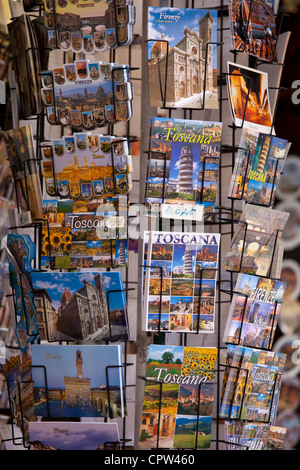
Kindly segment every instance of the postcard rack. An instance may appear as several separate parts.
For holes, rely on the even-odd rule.
[[[22,176],[24,182],[23,207],[18,192],[19,188],[18,183],[19,175],[15,166],[11,165],[13,175],[12,184],[15,190],[17,207],[20,216],[24,210],[24,200],[29,211],[30,196],[27,178],[31,173],[32,168],[35,164],[38,171],[37,175],[43,182],[41,163],[41,149],[51,143],[45,136],[45,120],[47,116],[46,108],[40,99],[40,108],[25,121],[36,121],[36,133],[34,137],[36,141],[36,158],[25,161]],[[18,392],[15,398],[19,405],[19,419],[21,426],[22,437],[16,437],[14,426],[16,422],[15,417],[15,408],[12,397],[11,386],[7,380],[6,386],[10,413],[11,434],[12,438],[5,440],[12,441],[15,446],[22,446],[30,451],[30,443],[28,443],[26,428],[25,403],[23,404],[19,382],[17,386]],[[49,220],[43,218],[29,222],[26,218],[26,224],[10,228],[11,230],[34,229],[34,241],[39,248],[37,253],[41,254],[43,243],[47,248],[49,256],[49,263],[47,270],[55,270],[55,257],[50,243],[46,243],[50,238]],[[113,334],[111,326],[111,314],[109,310],[110,298],[118,291],[112,290],[106,293],[108,307],[109,326],[109,333],[103,340],[103,344],[118,343],[122,344],[123,358],[122,372],[124,379],[122,394],[126,395],[125,390],[130,387],[135,387],[135,384],[128,384],[128,374],[127,369],[134,364],[128,362],[128,350],[132,340]],[[117,41],[114,48],[109,49],[110,63],[116,62],[116,55],[117,47],[127,48],[128,54],[128,64],[125,68],[127,75],[139,69],[132,66],[132,44],[140,37],[134,33],[131,44],[123,46],[118,37],[118,29],[116,28]],[[103,445],[105,450],[114,449],[125,449],[128,445],[132,445],[133,439],[128,437],[129,429],[127,422],[128,417],[125,413],[123,419],[123,428],[118,442],[107,442]],[[41,306],[44,316],[43,326],[47,343],[69,344],[75,342],[70,338],[59,340],[52,339],[48,324],[46,312],[45,300],[44,298]],[[113,142],[127,141],[128,147],[137,141],[137,137],[131,135],[131,123],[127,120],[125,135],[116,134],[119,138]],[[128,292],[136,289],[129,286],[136,283],[129,280],[128,264],[122,269],[126,275],[122,276],[125,290],[120,291],[128,301]],[[29,76],[29,62],[30,54],[36,55],[40,52],[49,52],[54,48],[30,47],[25,52],[26,67]],[[107,271],[117,268],[114,258],[114,249],[113,244],[115,240],[107,239],[110,264],[105,267]],[[111,394],[109,379],[109,370],[107,370],[107,397],[108,405],[107,414],[104,418],[105,422],[112,417]],[[15,74],[16,87],[10,87],[11,92],[20,89],[20,74],[16,57],[11,58]],[[44,367],[44,374],[46,386],[46,405],[47,417],[52,420],[57,420],[51,417],[47,381],[47,371]],[[103,135],[114,135],[114,123],[103,125]],[[36,343],[40,342],[39,335],[31,335],[29,325],[25,324],[29,339]],[[41,3],[38,9],[34,9],[32,16],[39,17],[43,16],[44,8]],[[16,299],[13,292],[7,296],[12,297],[16,321],[17,319]],[[40,259],[36,259],[35,270],[42,272]],[[33,91],[29,89],[29,99],[33,106],[34,100]],[[125,194],[127,201],[126,220],[128,220],[129,195]],[[112,73],[113,93],[115,93],[116,79]],[[63,126],[55,121],[55,125],[60,125],[61,135],[65,134]],[[37,80],[41,82],[42,73],[38,73]],[[24,272],[19,274],[21,281],[23,276],[29,274]],[[117,5],[115,0],[114,0],[114,8],[117,13]],[[113,162],[114,157],[111,145],[111,157]],[[74,132],[80,132],[78,128],[73,128]],[[55,25],[55,35],[59,34]],[[114,177],[114,188],[116,191],[116,182]],[[67,54],[64,50],[64,62]],[[91,129],[81,129],[87,132]],[[124,241],[129,242],[128,236]],[[138,80],[132,76],[131,80]],[[14,349],[21,349],[17,345]],[[44,242],[42,235],[44,231]],[[72,57],[75,59],[75,52]],[[85,57],[84,53],[80,54]]]
[[[30,199],[29,188],[27,178],[31,173],[32,167],[36,166],[39,171],[37,175],[42,183],[41,156],[41,149],[50,142],[45,137],[45,120],[48,116],[41,100],[41,107],[26,120],[36,121],[36,133],[34,137],[36,141],[36,158],[25,161],[21,178],[23,178],[23,194],[21,194],[23,201],[18,197],[20,188],[18,184],[20,176],[15,165],[11,165],[13,185],[15,190],[17,202],[17,209],[20,216],[24,210],[24,202],[28,211]],[[34,229],[34,241],[38,249],[39,254],[41,254],[43,243],[47,248],[49,259],[49,265],[47,269],[51,270],[55,269],[55,259],[51,244],[46,242],[50,239],[50,227],[47,219],[38,219],[28,224],[28,218],[25,226],[20,223],[20,227],[10,227],[11,230]],[[11,434],[12,438],[7,440],[12,441],[14,445],[22,445],[30,451],[26,434],[26,419],[24,411],[26,405],[22,401],[20,386],[22,384],[17,384],[18,393],[16,399],[19,404],[19,418],[21,425],[22,437],[16,437],[14,428],[15,420],[15,407],[12,400],[11,385],[7,382],[8,403],[10,411]],[[109,333],[103,340],[103,344],[118,342],[123,345],[124,362],[122,366],[124,378],[124,383],[122,393],[125,394],[125,389],[129,387],[135,387],[135,384],[127,384],[127,369],[134,364],[127,362],[128,350],[128,345],[133,342],[113,334],[111,326],[111,314],[108,310],[109,324]],[[119,442],[108,442],[104,443],[104,449],[125,449],[127,445],[131,445],[132,441],[128,436],[127,414],[122,418],[123,428]],[[42,48],[29,47],[25,52],[26,68],[29,77],[29,59],[31,54],[36,56],[40,52],[52,51],[52,47]],[[45,338],[48,343],[58,342],[51,338],[46,312],[45,301],[44,297],[41,307],[44,313],[44,325]],[[130,122],[126,121],[126,134],[113,142],[128,141],[128,146],[137,141],[136,137],[131,135]],[[136,289],[128,286],[135,283],[129,280],[128,265],[123,268],[125,273],[124,288],[122,292],[127,302],[128,292]],[[10,92],[20,88],[20,73],[16,57],[12,57],[13,68],[15,73],[16,88],[10,88]],[[106,267],[108,271],[117,267],[114,260],[114,250],[113,246],[114,240],[108,238],[110,258],[110,264]],[[128,52],[128,64],[125,69],[128,74],[139,69],[131,66],[132,58],[131,44],[125,46]],[[107,382],[108,414],[104,419],[111,418],[112,410],[110,400],[111,391],[109,381],[109,371],[107,371]],[[117,41],[115,47],[109,51],[110,62],[116,62],[116,47],[123,46],[118,37],[118,31],[116,27]],[[107,133],[103,127],[104,135],[114,135],[114,124],[105,124]],[[28,323],[26,323],[26,330],[31,341],[39,343],[39,336],[31,334]],[[7,295],[12,298],[15,316],[17,322],[17,310],[16,299],[13,292]],[[37,10],[33,10],[33,17],[42,16],[44,9],[41,4]],[[51,419],[47,385],[46,386],[46,400],[47,416]],[[107,291],[106,295],[107,299],[108,309],[111,298],[117,291]],[[33,91],[29,89],[29,97],[32,109],[35,101]],[[34,269],[42,272],[40,257],[36,262]],[[75,342],[70,338],[59,340],[59,343],[69,344]],[[126,193],[127,201],[126,220],[129,216],[128,211],[129,197]],[[116,82],[112,73],[113,89],[114,94]],[[19,281],[22,281],[22,277],[29,273],[19,273]],[[65,134],[63,126],[59,123],[61,130],[61,135]],[[45,383],[47,383],[47,372],[44,368]],[[37,79],[41,81],[42,74],[38,73]],[[114,0],[114,8],[117,13],[117,6]],[[133,42],[139,36],[133,35]],[[116,191],[116,183],[114,175],[114,188]],[[114,158],[111,145],[111,157]],[[66,57],[66,52],[64,52],[64,60]],[[44,231],[44,242],[42,235]],[[57,37],[57,28],[55,28]],[[124,240],[128,242],[128,238]]]
[[[221,307],[224,302],[229,304],[230,300],[223,300],[220,294],[225,294],[231,297],[236,294],[242,295],[234,290],[234,275],[242,270],[242,260],[238,271],[227,271],[224,279],[222,273],[221,256],[219,256],[217,272],[218,278],[216,285],[217,298],[215,302],[215,320],[217,335],[217,347],[219,352],[227,347],[222,346],[221,335]],[[215,210],[213,220],[207,224],[218,229],[220,234],[226,234],[222,231],[224,226],[229,226],[229,233],[233,237],[235,229],[235,224],[241,222],[236,217],[236,213],[240,211],[234,207],[238,198],[230,199],[230,207],[224,207],[222,200],[222,171],[225,167],[222,163],[222,159],[219,159],[219,200]],[[183,112],[185,117],[189,114],[190,119],[193,119],[193,112],[205,110],[205,97],[207,77],[208,55],[208,48],[214,46],[218,48],[219,54],[219,67],[222,71],[224,52],[224,20],[228,9],[224,0],[220,0],[220,5],[217,9],[219,13],[219,25],[218,32],[220,37],[220,41],[207,44],[205,53],[204,88],[203,100],[201,109],[185,108]],[[220,399],[221,374],[224,373],[224,367],[233,367],[222,363],[218,356],[213,385],[216,385],[216,417],[212,417],[216,425],[215,429],[216,433],[215,439],[211,441],[218,449],[221,444],[228,443],[220,438],[220,427],[224,419],[220,416],[218,406]],[[22,430],[23,438],[15,437],[13,425],[14,419],[13,407],[10,386],[8,381],[8,390],[12,429],[12,440],[15,445],[22,445],[18,442],[21,438],[23,443],[27,448],[25,425],[25,418],[23,414],[23,404],[21,398],[20,384],[17,385],[18,393],[17,401],[19,401],[21,412]],[[36,163],[40,164],[41,160],[40,155],[42,144],[45,140],[44,135],[44,121],[46,114],[43,106],[41,112],[37,112],[33,118],[37,120],[37,134],[36,138],[37,154]],[[233,172],[236,153],[239,149],[236,145],[236,131],[244,126],[245,114],[242,120],[242,126],[231,125],[232,139],[232,146],[221,146],[221,153],[228,153],[232,155],[231,168]],[[167,101],[167,72],[168,68],[166,63],[166,69],[164,77],[160,77],[159,85],[162,102],[162,109],[167,110],[170,118],[175,109],[166,107]],[[223,121],[223,105],[226,100],[223,88],[227,74],[221,72],[218,77],[219,99],[219,122]],[[154,342],[165,344],[165,333],[161,324],[162,306],[162,291],[161,289],[158,328],[154,333]],[[150,381],[160,387],[159,394],[159,418],[156,449],[159,449],[161,416],[163,385],[155,381]],[[109,449],[125,446],[130,441],[126,437],[125,420],[124,416],[124,429],[122,439],[118,442],[105,442],[105,447]],[[50,403],[47,382],[47,370],[42,366],[34,366],[33,367],[43,367],[45,380],[45,390],[47,417],[51,420]],[[200,277],[199,302],[197,321],[197,330],[195,334],[199,333],[201,317],[201,287],[203,274],[201,270]],[[125,346],[125,361],[123,365],[125,380],[124,389],[136,385],[128,385],[126,379],[127,367],[134,365],[127,362],[127,341],[123,341]],[[106,372],[107,378],[108,414],[104,419],[108,420],[111,416],[110,394],[111,392],[107,368]],[[277,87],[278,91],[270,135],[272,133],[282,87]],[[127,287],[130,283],[128,276],[128,267],[125,268],[124,294],[127,298],[127,294],[131,289]],[[201,384],[198,391],[197,431],[199,426],[199,421],[201,401]],[[163,200],[165,196],[166,178],[166,153],[162,151],[164,162],[164,169]],[[189,333],[179,333],[180,343],[186,345]],[[112,243],[111,239],[110,243],[111,265],[108,269],[114,269]],[[195,8],[195,0],[186,0],[186,8]],[[114,124],[107,125],[108,135],[114,135]],[[49,244],[50,269],[53,269],[53,255]],[[110,49],[111,62],[115,61],[116,49]],[[16,169],[13,167],[16,194],[18,194]],[[130,122],[127,122],[127,139],[132,141],[130,135]],[[25,183],[25,201],[29,202],[28,187]],[[231,51],[235,63],[240,51]],[[275,316],[279,301],[276,305],[271,328],[273,333]],[[111,335],[105,340],[108,342],[119,341]],[[206,160],[203,161],[202,188],[204,179]],[[273,403],[277,380],[272,391],[271,404]],[[54,28],[58,44],[58,31],[56,23]],[[245,222],[244,237],[245,242],[247,231],[247,223]],[[229,289],[222,289],[223,283],[230,285]],[[26,59],[28,68],[28,55],[32,49],[26,51]],[[279,234],[278,229],[275,235],[275,247]],[[51,343],[49,332],[46,324],[47,338]],[[198,432],[196,432],[195,449],[197,449]],[[143,377],[138,377],[147,383],[150,379]],[[129,60],[129,70],[135,70],[131,65],[131,60]],[[163,275],[162,267],[160,277],[162,287]],[[109,305],[109,297],[114,291],[107,293],[107,299]],[[174,0],[170,0],[170,6],[174,8]],[[18,208],[21,212],[21,202],[18,200]],[[281,21],[278,32],[279,36],[283,21]],[[43,13],[43,8],[39,7],[39,15]],[[259,61],[253,59],[254,65],[258,65]],[[150,266],[141,265],[142,268],[150,269]],[[16,79],[19,80],[19,74],[16,69]],[[146,151],[149,157],[154,151]],[[274,248],[270,271],[274,260]],[[164,41],[167,45],[168,51],[170,46],[168,41]],[[204,201],[202,191],[200,204]],[[270,423],[270,414],[265,421]],[[117,46],[121,45],[117,35]],[[248,94],[245,109],[245,113],[249,98]],[[116,0],[114,0],[114,8],[117,9]],[[129,56],[131,59],[131,49],[129,45]],[[272,63],[275,58],[276,50],[275,49]],[[44,219],[36,223],[45,223]],[[161,216],[159,216],[159,223],[162,223]],[[270,343],[265,349],[269,351]],[[241,319],[244,319],[245,308]],[[246,392],[244,389],[242,401]],[[251,9],[253,0],[250,0]],[[49,223],[47,229],[49,235]],[[234,419],[240,420],[240,416]],[[274,191],[273,185],[272,196]]]
[[[232,240],[235,233],[235,227],[237,223],[244,224],[244,243],[246,238],[248,227],[247,222],[242,222],[236,217],[242,213],[242,209],[236,207],[235,203],[244,200],[245,183],[242,189],[242,197],[228,198],[229,202],[228,206],[224,206],[222,194],[223,178],[223,170],[228,167],[233,172],[235,164],[236,153],[241,150],[246,152],[247,170],[249,166],[250,150],[242,148],[237,145],[237,131],[243,128],[249,97],[248,92],[243,117],[240,127],[234,124],[227,125],[231,131],[231,145],[221,145],[221,155],[226,154],[231,155],[231,162],[227,165],[223,165],[221,156],[219,163],[219,186],[215,209],[208,221],[204,221],[205,225],[218,230],[221,235],[230,235]],[[221,256],[219,256],[217,274],[215,308],[215,316],[216,346],[219,352],[227,349],[227,344],[233,343],[224,343],[221,337],[222,311],[222,305],[230,303],[234,295],[242,295],[234,289],[237,274],[241,272],[243,267],[242,258],[237,270],[231,271],[224,271],[221,262]],[[224,88],[229,74],[223,73],[224,51],[224,32],[228,29],[225,25],[225,18],[230,13],[225,0],[220,0],[219,5],[215,8],[218,12],[218,42],[209,45],[215,45],[219,50],[218,65],[219,121],[223,122],[225,114],[224,103],[229,100],[224,95]],[[215,377],[216,387],[216,408],[213,416],[215,439],[211,440],[215,449],[219,450],[221,444],[231,444],[221,439],[221,427],[225,420],[220,414],[219,406],[223,371],[222,366],[229,368],[232,366],[220,363],[221,359],[218,355]],[[164,43],[167,51],[166,58],[165,71],[159,71],[158,86],[162,105],[159,108],[167,111],[167,117],[172,118],[173,112],[177,112],[176,118],[180,118],[178,114],[179,109],[167,107],[168,81],[167,73],[170,45],[168,41],[163,39],[147,39],[145,43],[157,41]],[[162,181],[162,196],[157,196],[163,203],[166,197],[167,175],[166,169],[167,153],[162,151],[152,150],[145,150],[141,152],[146,156],[149,177],[151,154],[158,154],[163,162]],[[160,304],[157,328],[152,330],[154,344],[166,344],[166,333],[163,329],[161,320],[162,314],[162,293],[160,293]],[[271,321],[269,338],[264,348],[258,348],[270,352],[276,328],[275,323],[275,317],[280,301],[276,301],[274,305],[274,314]],[[284,89],[282,86],[268,88],[277,91],[271,124],[270,135],[274,133],[274,125],[280,97],[280,91]],[[193,119],[193,114],[205,109],[204,99],[201,108],[186,108],[180,109],[182,114],[181,119]],[[264,278],[270,278],[274,262],[275,252],[277,246],[280,230],[278,229],[273,232],[274,243],[271,262],[268,272],[269,276],[260,276]],[[259,206],[272,207],[274,197],[276,173],[278,169],[278,161],[277,161],[270,199],[267,204],[256,204]],[[187,341],[191,333],[177,332],[180,345],[187,346]],[[235,344],[239,344],[248,296],[244,295],[245,301],[238,338]],[[157,230],[162,230],[163,223],[161,214],[158,210],[155,215]],[[267,64],[285,65],[275,61],[278,40],[273,50],[273,61],[260,63]],[[250,67],[257,68],[261,61],[249,55]],[[160,386],[159,411],[159,420],[161,416],[161,408],[162,386],[155,380],[151,382]],[[283,14],[277,32],[278,38],[283,29],[284,17],[289,15]],[[233,57],[233,62],[237,63],[238,54],[244,51],[230,50]],[[195,0],[186,0],[185,8],[195,8]],[[278,385],[279,375],[272,390],[271,407],[274,399],[275,390]],[[160,428],[158,424],[156,449],[160,449],[159,440]],[[206,49],[204,77],[207,77],[207,55],[208,49]],[[170,0],[168,7],[176,7],[176,1]],[[152,267],[146,264],[139,265],[143,270],[148,269]],[[145,200],[148,196],[148,183],[146,178]],[[201,318],[201,309],[199,301],[198,324]],[[205,160],[203,163],[202,188],[205,171]],[[263,423],[270,423],[270,414]],[[249,29],[250,14],[245,28]],[[162,267],[160,277],[162,287],[163,273]],[[146,382],[150,380],[144,377],[138,377]],[[148,206],[148,217],[152,216]],[[205,93],[206,80],[204,80],[204,91]],[[244,401],[245,389],[241,400]],[[250,0],[250,9],[254,1]],[[228,296],[229,299],[224,299],[223,295]],[[240,415],[234,419],[241,420]],[[248,418],[245,422],[252,422]],[[200,289],[199,300],[201,296]]]

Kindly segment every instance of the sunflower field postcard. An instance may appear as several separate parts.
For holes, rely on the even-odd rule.
[[[214,394],[214,381],[216,369],[217,348],[209,348],[156,345],[149,345],[148,351],[143,411],[141,422],[139,443],[140,449],[147,449],[155,447],[172,448],[205,449],[210,447]]]

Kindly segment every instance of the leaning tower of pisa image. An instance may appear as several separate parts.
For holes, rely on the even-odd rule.
[[[181,153],[179,159],[179,192],[189,194],[193,194],[193,160],[192,145],[184,145],[181,150]]]
[[[191,249],[187,247],[185,251],[184,258],[184,262],[183,273],[192,275],[193,273],[193,253]]]

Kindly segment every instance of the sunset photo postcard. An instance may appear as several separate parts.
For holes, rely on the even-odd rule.
[[[35,416],[59,418],[79,418],[83,417],[96,418],[105,417],[112,418],[125,416],[125,402],[121,347],[117,345],[50,345],[38,344],[31,347],[32,376],[34,387],[34,408]]]
[[[268,81],[268,73],[227,61],[227,80],[229,101],[233,122],[237,127],[242,127],[267,133],[272,132],[273,122],[271,112],[271,108],[269,96]]]

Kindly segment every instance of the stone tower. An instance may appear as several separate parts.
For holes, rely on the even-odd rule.
[[[76,353],[76,362],[77,374],[77,378],[82,378],[83,376],[83,360],[81,355],[81,351],[77,350]]]
[[[206,90],[209,90],[213,88],[214,79],[213,76],[213,47],[215,46],[209,45],[207,49],[207,44],[213,41],[213,19],[209,11],[199,22],[199,38],[202,39],[202,43],[203,51],[202,56],[205,62],[206,56],[206,48],[207,50],[207,61]],[[204,66],[202,70],[203,76],[204,81]]]

